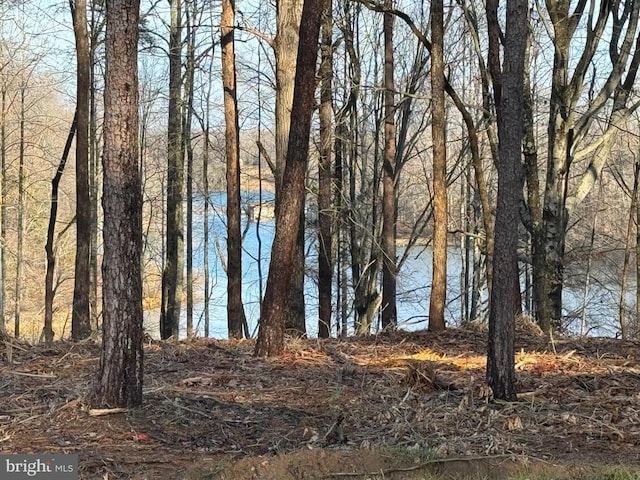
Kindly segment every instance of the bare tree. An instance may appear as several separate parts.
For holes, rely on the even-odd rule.
[[[59,190],[60,182],[65,169],[69,154],[76,131],[76,116],[74,116],[59,164],[55,174],[51,182],[50,213],[47,232],[47,238],[45,246],[46,257],[45,290],[44,321],[42,336],[47,344],[53,342],[55,333],[53,330],[53,303],[56,291],[54,280],[56,265],[56,242],[55,229],[57,221]]]
[[[447,196],[446,133],[445,104],[444,37],[444,17],[442,0],[434,0],[431,4],[431,22],[432,36],[431,59],[432,119],[433,169],[434,201],[434,223],[432,269],[433,273],[429,314],[429,330],[438,331],[445,329],[444,313],[446,301],[447,260],[448,208]]]
[[[275,142],[276,156],[274,176],[276,183],[276,209],[279,209],[284,171],[285,170],[291,123],[292,106],[294,97],[294,83],[296,72],[297,50],[299,38],[299,28],[304,0],[276,0],[276,20],[277,32],[273,43],[276,66],[276,92],[275,107],[276,123]],[[304,275],[305,261],[304,246],[304,225],[305,219],[303,208],[297,221],[300,225],[297,242],[295,246],[295,262],[293,266],[293,278],[289,294],[290,299],[287,317],[286,329],[292,333],[302,335],[306,333],[304,292]]]
[[[224,93],[225,114],[227,209],[227,314],[229,336],[233,338],[242,338],[243,334],[249,337],[249,332],[243,332],[246,321],[242,298],[242,244],[241,221],[239,124],[237,104],[237,86],[235,62],[234,26],[235,20],[235,0],[222,0],[221,26],[222,70]]]
[[[396,247],[396,141],[395,110],[394,53],[393,35],[394,31],[394,16],[386,10],[384,16],[384,82],[385,86],[384,101],[385,110],[384,115],[384,153],[382,177],[383,188],[382,209],[383,224],[382,229],[383,268],[382,291],[382,328],[394,328],[397,324],[396,288],[397,290]],[[385,8],[392,9],[393,0],[385,0]]]
[[[24,219],[26,194],[25,189],[25,100],[26,82],[23,77],[20,89],[20,97],[19,156],[18,179],[17,232],[16,263],[16,274],[14,308],[14,334],[16,338],[20,336],[20,331],[23,281],[24,261],[24,229],[25,231]]]
[[[320,100],[320,156],[318,178],[318,222],[319,226],[318,235],[319,250],[318,259],[318,296],[319,312],[318,337],[325,338],[330,336],[331,328],[332,294],[333,264],[333,240],[332,227],[334,216],[332,209],[333,177],[332,172],[332,124],[333,102],[332,88],[333,70],[333,0],[325,0],[322,25],[320,77],[321,81]]]
[[[194,176],[194,150],[192,138],[192,122],[194,114],[194,81],[196,65],[196,54],[195,56],[198,23],[197,14],[197,0],[192,0],[187,3],[186,14],[186,63],[184,79],[184,95],[185,101],[182,110],[182,134],[183,150],[186,155],[186,332],[187,338],[192,338],[194,334],[193,319],[194,299],[193,258],[193,188]]]
[[[533,247],[533,253],[544,258],[533,262],[541,267],[534,271],[534,287],[543,290],[535,295],[539,302],[536,306],[537,320],[544,330],[559,327],[562,316],[562,296],[564,276],[566,237],[570,217],[591,190],[607,161],[610,151],[619,129],[640,104],[628,105],[640,64],[640,39],[637,34],[640,2],[619,0],[604,2],[582,0],[576,4],[569,0],[546,0],[546,9],[551,24],[546,27],[553,32],[554,58],[551,91],[549,102],[548,145],[543,212],[543,234],[538,239],[542,244]],[[612,26],[608,49],[610,67],[606,78],[583,106],[585,89],[595,90],[594,84],[596,73],[593,69],[593,61],[608,24]],[[590,137],[590,131],[599,114],[608,110],[606,128],[593,141]],[[586,158],[590,158],[579,179],[570,190],[569,180],[574,162]],[[592,79],[587,79],[591,69]]]
[[[93,406],[128,407],[139,406],[142,402],[143,368],[143,331],[141,255],[142,249],[142,202],[141,181],[138,160],[138,90],[137,58],[139,9],[139,0],[107,0],[105,103],[103,169],[104,194],[102,202],[104,215],[103,304],[104,308],[102,353],[97,381],[93,390],[92,402]]]
[[[76,167],[76,250],[73,307],[72,316],[72,339],[77,340],[87,338],[91,332],[89,297],[91,284],[90,279],[91,217],[91,201],[89,187],[89,106],[90,72],[91,68],[87,19],[87,0],[70,0],[76,44],[77,72],[76,77],[77,100]]]
[[[171,0],[170,5],[169,71],[169,95],[168,118],[168,150],[166,228],[166,259],[162,279],[162,298],[160,322],[160,333],[162,338],[178,337],[183,281],[184,251],[184,220],[183,216],[184,160],[181,136],[181,91],[182,39],[181,0]]]
[[[273,356],[281,354],[284,348],[284,333],[294,258],[293,254],[299,228],[298,220],[304,205],[305,176],[308,164],[309,141],[314,99],[317,50],[322,12],[322,0],[305,0],[301,19],[294,93],[286,164],[282,184],[282,194],[278,211],[276,215],[276,230],[272,248],[269,272],[255,351],[256,356]]]

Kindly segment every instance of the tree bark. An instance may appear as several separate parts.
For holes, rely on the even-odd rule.
[[[396,192],[395,188],[396,172],[396,143],[394,60],[394,15],[385,11],[384,16],[384,81],[385,85],[384,100],[384,153],[382,175],[383,190],[382,207],[382,248],[383,252],[382,285],[382,329],[394,328],[397,326],[397,317],[396,292],[397,288],[396,243]],[[393,0],[385,0],[385,6],[391,10]]]
[[[99,319],[98,304],[98,197],[99,193],[98,180],[99,143],[97,131],[98,116],[96,104],[97,88],[95,79],[97,63],[96,56],[99,40],[99,36],[103,29],[103,22],[98,20],[94,0],[91,7],[90,31],[91,29],[89,59],[90,63],[89,94],[89,185],[91,212],[90,231],[90,281],[89,302],[91,326],[92,330],[97,332]]]
[[[487,381],[495,398],[510,401],[516,400],[515,379],[515,323],[516,307],[512,299],[514,281],[518,279],[517,256],[518,226],[520,222],[519,211],[523,182],[521,155],[523,132],[523,88],[525,51],[528,32],[528,2],[524,0],[507,0],[507,22],[503,68],[501,75],[502,90],[501,99],[501,109],[510,115],[500,115],[498,123],[498,194],[495,230],[495,250],[501,253],[495,257],[492,295],[490,305],[487,365]]]
[[[169,70],[168,142],[167,196],[166,223],[166,260],[162,278],[162,298],[160,322],[160,333],[162,338],[178,337],[184,275],[184,220],[183,216],[184,178],[184,160],[181,137],[182,128],[181,123],[181,53],[182,49],[181,0],[171,0],[170,6],[171,16],[169,51]]]
[[[89,187],[89,116],[90,64],[89,39],[87,20],[87,0],[70,0],[72,13],[76,45],[77,71],[76,79],[77,87],[77,126],[76,149],[76,246],[75,269],[72,321],[72,338],[77,341],[88,337],[91,333],[91,327],[89,298],[91,283],[90,278],[91,219],[91,201]]]
[[[14,311],[14,335],[17,339],[20,335],[20,331],[22,300],[22,293],[23,267],[24,259],[23,255],[24,247],[24,213],[26,208],[25,187],[25,95],[26,85],[24,79],[20,89],[20,128],[18,180],[17,238],[16,253],[16,277],[15,288]]]
[[[0,111],[1,116],[0,133],[0,175],[1,173],[0,186],[1,193],[0,196],[0,331],[6,332],[5,304],[6,294],[5,282],[6,276],[6,253],[5,249],[6,241],[6,230],[7,221],[6,217],[7,207],[7,177],[6,152],[7,148],[6,125],[6,116],[7,112],[6,105],[6,81],[3,77]]]
[[[444,91],[445,87],[444,56],[444,17],[442,0],[434,0],[431,4],[431,24],[432,34],[431,67],[432,113],[433,175],[434,199],[434,223],[432,269],[433,273],[429,314],[429,331],[442,331],[445,327],[445,321],[444,314],[446,301],[447,273],[447,240],[448,210],[446,176],[446,128]]]
[[[103,165],[104,256],[103,265],[103,341],[99,374],[93,391],[92,402],[93,407],[136,407],[142,404],[143,368],[143,331],[141,254],[142,250],[142,203],[141,182],[138,161],[138,86],[137,61],[139,6],[139,0],[107,0],[107,7],[104,142]]]
[[[196,65],[195,51],[196,47],[196,31],[198,27],[196,17],[197,13],[195,2],[190,2],[187,7],[186,22],[186,36],[187,50],[184,83],[184,94],[186,101],[183,107],[182,135],[183,150],[186,155],[186,286],[186,332],[187,338],[193,338],[195,334],[193,322],[194,299],[193,248],[193,174],[194,152],[192,137],[192,121],[194,113],[194,81]]]
[[[255,352],[256,356],[262,357],[280,355],[284,349],[284,333],[289,290],[294,262],[293,254],[299,227],[298,222],[304,202],[305,176],[308,163],[310,128],[314,100],[317,51],[323,0],[305,0],[301,20],[295,82],[295,91],[291,117],[291,127],[287,152],[287,159],[282,184],[282,194],[280,200],[280,206],[276,215],[276,230],[272,248],[270,266]]]
[[[291,125],[292,106],[294,95],[294,83],[296,72],[296,57],[299,40],[299,30],[304,0],[276,0],[277,12],[277,32],[274,42],[274,48],[276,64],[276,137],[275,141],[276,155],[275,170],[274,174],[276,190],[276,210],[279,209],[284,171],[286,167],[287,152]],[[304,290],[305,260],[304,229],[305,217],[303,208],[297,221],[300,226],[294,252],[293,278],[289,294],[290,298],[286,326],[287,331],[295,335],[302,335],[306,334]]]
[[[318,264],[318,302],[319,312],[318,337],[325,338],[330,337],[331,327],[332,299],[333,264],[333,231],[334,214],[332,210],[333,179],[331,167],[332,163],[332,120],[333,106],[332,89],[333,67],[333,39],[332,31],[333,27],[332,0],[324,0],[322,27],[320,77],[321,81],[320,102],[320,156],[318,178],[318,221],[319,225],[318,238],[319,247]]]
[[[238,119],[236,75],[234,44],[235,0],[222,0],[221,32],[222,36],[221,44],[222,50],[222,69],[224,96],[226,155],[227,215],[227,315],[229,338],[241,338],[250,334],[243,331],[246,321],[242,298],[242,245],[241,222],[239,121]]]
[[[636,193],[636,240],[635,244],[636,266],[636,309],[635,314],[636,328],[640,329],[640,188]],[[636,161],[635,169],[640,172],[640,161]]]

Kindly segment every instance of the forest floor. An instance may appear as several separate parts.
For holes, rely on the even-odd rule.
[[[579,478],[582,472],[608,465],[640,470],[640,343],[610,339],[559,339],[553,344],[527,326],[518,326],[516,363],[519,401],[510,403],[494,401],[484,383],[486,331],[453,329],[440,333],[396,333],[344,340],[289,340],[286,355],[273,361],[252,358],[253,342],[205,340],[148,343],[145,347],[145,383],[143,408],[98,417],[88,406],[88,394],[98,366],[100,346],[90,341],[79,344],[61,342],[48,346],[32,346],[8,341],[0,363],[0,453],[62,453],[79,454],[81,479],[300,479],[422,479],[437,471],[442,478],[504,478],[517,472],[548,471]]]

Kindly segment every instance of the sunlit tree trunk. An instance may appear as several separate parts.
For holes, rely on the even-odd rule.
[[[178,338],[183,283],[184,253],[184,220],[183,215],[184,183],[184,160],[181,136],[181,102],[181,79],[182,49],[181,0],[171,0],[170,5],[169,74],[168,134],[168,155],[166,211],[166,260],[162,280],[162,298],[160,322],[160,333],[163,340],[172,337]]]
[[[91,332],[89,297],[91,284],[90,279],[91,216],[91,201],[89,187],[89,116],[90,64],[89,39],[87,21],[87,0],[71,0],[71,4],[76,45],[77,69],[76,83],[77,93],[77,107],[76,166],[76,249],[73,306],[72,317],[72,339],[77,340],[87,338]]]
[[[245,335],[249,337],[249,332],[243,332],[246,321],[242,298],[242,245],[241,222],[239,126],[237,103],[237,88],[234,43],[235,0],[223,0],[221,21],[222,71],[223,76],[226,143],[227,224],[227,315],[229,338],[241,338]]]
[[[280,205],[276,215],[276,229],[272,247],[269,271],[255,351],[256,356],[262,357],[280,355],[284,349],[284,334],[289,291],[294,263],[294,249],[299,228],[298,221],[304,204],[305,177],[308,164],[310,129],[314,100],[317,51],[322,11],[322,0],[306,0],[303,7],[298,50],[294,100],[292,108],[291,122],[286,165],[283,177]]]
[[[433,273],[429,313],[429,330],[438,331],[445,329],[445,321],[444,314],[446,301],[447,265],[447,240],[448,210],[446,176],[446,131],[444,85],[444,17],[442,0],[434,0],[431,4],[431,19],[432,39],[431,62],[432,116],[434,210],[433,255],[432,269]]]
[[[100,366],[90,403],[97,407],[136,407],[142,404],[143,368],[143,330],[141,257],[142,247],[142,195],[138,156],[138,86],[137,61],[139,6],[138,0],[107,0],[105,102],[103,172],[104,192],[102,202],[104,214],[103,306],[103,339]]]
[[[394,68],[394,16],[390,13],[384,12],[384,82],[385,86],[384,99],[384,154],[382,174],[383,181],[382,216],[383,220],[382,235],[383,264],[382,293],[382,328],[394,328],[397,324],[396,285],[397,281],[396,254],[396,198],[395,191],[396,157],[395,95]],[[385,0],[385,6],[391,9],[393,0]]]
[[[275,106],[276,123],[275,142],[276,156],[274,177],[276,181],[276,210],[279,208],[289,140],[296,68],[296,57],[299,38],[298,32],[300,24],[303,5],[303,0],[276,0],[277,12],[276,16],[277,32],[274,41],[274,46],[276,66],[276,81]],[[289,295],[290,297],[286,328],[291,334],[302,335],[306,334],[304,291],[304,229],[305,217],[303,208],[297,221],[300,226],[295,247],[295,259],[293,267],[293,278]]]

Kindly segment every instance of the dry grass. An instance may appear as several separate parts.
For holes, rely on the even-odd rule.
[[[194,476],[179,477],[175,472],[193,469],[194,451],[199,459],[216,462],[313,450],[317,462],[322,461],[321,451],[360,452],[372,452],[388,449],[410,452],[409,458],[425,451],[439,459],[481,457],[521,462],[636,464],[640,458],[640,372],[638,344],[607,339],[562,339],[556,343],[554,353],[545,338],[519,328],[517,362],[519,402],[509,403],[493,401],[484,381],[485,333],[471,330],[452,330],[436,335],[428,333],[396,334],[347,340],[292,340],[285,355],[272,361],[252,358],[252,341],[195,340],[178,343],[157,342],[146,346],[144,407],[127,413],[97,417],[90,416],[86,399],[98,365],[99,346],[91,342],[32,347],[22,344],[12,347],[12,365],[1,363],[0,453],[60,452],[79,453],[81,460],[81,478],[206,478]],[[390,470],[407,467],[407,462],[395,457],[378,467]],[[233,462],[223,468],[234,476],[207,478],[244,478]],[[263,478],[301,478],[279,472]],[[361,463],[355,471],[369,472],[369,463]],[[335,469],[347,468],[336,459]],[[310,471],[304,478],[321,478]]]

